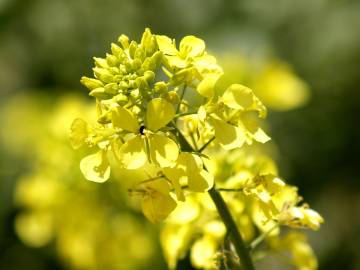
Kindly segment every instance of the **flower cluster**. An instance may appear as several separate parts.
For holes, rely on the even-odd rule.
[[[274,253],[282,256],[289,252],[289,263],[300,269],[316,269],[317,263],[314,254],[306,240],[306,236],[300,232],[281,233],[280,226],[284,225],[294,228],[309,228],[317,230],[323,221],[320,215],[303,203],[297,192],[296,187],[285,184],[283,180],[276,176],[277,172],[276,166],[268,156],[252,148],[243,148],[230,153],[222,154],[213,159],[213,164],[208,166],[214,175],[218,190],[220,190],[235,219],[237,225],[256,258],[256,254],[269,254]],[[185,202],[180,203],[176,210],[169,216],[161,233],[161,241],[166,259],[170,268],[175,269],[178,260],[184,258],[189,252],[192,263],[195,267],[203,269],[219,269],[221,264],[239,265],[238,258],[233,256],[226,229],[218,215],[216,209],[205,194],[197,194],[191,193]],[[259,250],[260,242],[263,248]]]
[[[317,229],[323,221],[322,217],[303,202],[295,187],[287,184],[278,175],[276,167],[269,157],[258,151],[259,146],[269,141],[269,137],[261,127],[261,120],[266,117],[266,108],[249,87],[238,84],[223,86],[224,75],[214,56],[207,53],[204,41],[194,36],[183,37],[178,46],[175,41],[166,36],[154,35],[146,28],[139,44],[123,35],[119,37],[119,45],[112,44],[110,53],[104,58],[95,58],[94,78],[83,77],[81,81],[90,91],[90,95],[96,98],[97,122],[93,126],[81,119],[75,119],[71,127],[71,141],[74,149],[85,145],[97,150],[82,159],[80,168],[84,176],[90,181],[103,182],[120,172],[132,172],[130,194],[140,195],[143,214],[152,222],[167,219],[161,234],[161,240],[167,262],[171,269],[175,268],[178,260],[185,257],[189,251],[193,266],[204,269],[229,268],[230,264],[239,267],[239,258],[235,255],[231,227],[238,227],[255,259],[265,252],[255,249],[265,241],[267,249],[277,253],[290,252],[292,263],[300,269],[316,269],[316,259],[303,234],[299,233],[280,234],[280,226]],[[234,220],[235,225],[228,225],[223,217],[223,224],[219,217],[219,202],[214,199],[213,192],[223,198]],[[205,191],[209,191],[213,204]]]
[[[221,147],[226,150],[240,148],[245,144],[251,145],[254,141],[264,143],[270,139],[260,127],[260,119],[266,117],[266,109],[249,88],[239,84],[234,84],[225,89],[217,89],[217,83],[223,72],[213,56],[207,53],[204,41],[194,36],[185,36],[177,47],[175,41],[166,36],[152,34],[149,29],[146,29],[139,44],[123,35],[119,37],[119,44],[111,44],[111,54],[107,54],[105,58],[95,58],[94,78],[83,77],[81,81],[90,91],[89,95],[95,97],[98,115],[96,125],[91,126],[81,119],[76,119],[71,126],[71,141],[74,148],[78,148],[85,144],[98,150],[82,160],[80,167],[86,179],[97,182],[104,182],[110,178],[110,161],[114,160],[121,168],[129,170],[148,170],[149,179],[140,181],[134,188],[142,197],[143,212],[152,221],[162,220],[174,210],[178,201],[185,201],[184,189],[196,192],[205,192],[214,185],[214,176],[207,170],[205,165],[212,157],[201,153],[207,148]]]

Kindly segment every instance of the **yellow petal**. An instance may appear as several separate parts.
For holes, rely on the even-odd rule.
[[[261,128],[258,128],[256,132],[253,134],[253,138],[257,141],[261,143],[265,143],[271,139]]]
[[[232,125],[220,120],[214,119],[212,121],[215,131],[215,136],[220,145],[226,150],[230,150],[232,149],[239,148],[244,144],[245,140],[245,135],[242,129],[238,127]]]
[[[180,53],[182,56],[186,56],[184,55],[191,57],[199,56],[204,53],[205,49],[205,42],[201,39],[198,38],[194,36],[186,36],[181,40],[179,48],[180,49]]]
[[[178,52],[174,45],[173,41],[168,37],[164,35],[156,35],[156,40],[159,47],[159,50],[163,52],[166,55],[176,55]]]
[[[203,169],[203,163],[200,157],[196,155],[189,153],[185,152],[181,152],[177,162],[182,169],[186,171],[186,173],[189,189],[196,192],[203,192],[209,189],[213,186],[214,180],[212,175]]]
[[[81,160],[80,165],[81,172],[82,172],[86,179],[92,181],[101,183],[104,182],[109,179],[110,175],[110,168],[106,155],[106,151],[101,150],[94,154],[87,156]]]
[[[203,165],[200,157],[188,152],[181,152],[177,161],[179,167],[180,167],[184,170],[188,171],[188,172],[192,173],[196,171],[197,172],[201,170]]]
[[[253,104],[254,100],[254,95],[251,89],[242,85],[238,84],[232,84],[232,85],[228,87],[221,98],[221,101],[225,104],[231,108],[236,109],[244,109],[248,108]]]
[[[216,75],[212,76],[208,75],[210,76],[206,76],[199,84],[196,89],[200,95],[201,95],[208,98],[212,98],[214,95],[214,87],[219,77],[219,76]]]
[[[150,146],[150,153],[151,159],[152,161],[157,163],[160,167],[171,167],[178,157],[179,153],[179,149],[177,144],[175,142],[164,135],[160,134],[153,134],[150,138],[149,142]]]
[[[197,114],[200,121],[203,122],[206,120],[207,113],[205,108],[204,106],[200,106],[198,110],[198,113]]]
[[[137,169],[141,167],[146,163],[147,159],[146,148],[145,150],[144,140],[140,137],[142,136],[136,136],[128,141],[120,147],[119,152],[120,156],[119,157],[123,166],[127,169]]]
[[[147,191],[142,200],[142,210],[144,214],[150,221],[154,223],[158,221],[164,220],[176,207],[176,203],[174,199],[169,195],[169,191],[168,183],[161,181],[157,181],[148,184]]]
[[[71,126],[70,139],[71,144],[74,149],[77,149],[81,147],[84,143],[89,134],[89,128],[87,123],[83,120],[79,118],[78,118],[74,120]]]
[[[174,118],[175,114],[175,110],[172,104],[165,100],[165,99],[160,98],[156,98],[154,99],[153,99],[148,103],[147,110],[146,114],[147,128],[155,132],[159,129],[163,127],[167,124]]]
[[[112,122],[114,127],[121,128],[121,129],[135,133],[139,133],[139,126],[137,120],[132,113],[128,110],[120,106],[118,106],[112,109]]]
[[[165,175],[171,182],[174,187],[175,192],[178,200],[181,201],[185,201],[184,193],[181,187],[180,183],[180,179],[185,176],[185,172],[183,170],[176,168],[163,168],[163,172]]]
[[[168,56],[166,57],[170,66],[172,67],[176,67],[182,69],[182,68],[186,68],[187,67],[187,63],[186,60],[183,59],[176,55],[174,56]]]
[[[202,170],[199,175],[199,180],[197,180],[194,184],[192,188],[194,190],[206,191],[213,187],[214,183],[214,176],[210,173],[205,170]],[[189,185],[190,187],[190,182]]]
[[[320,227],[320,226],[324,221],[324,219],[315,211],[311,209],[307,208],[306,208],[302,211],[304,212],[305,220],[305,224],[310,228],[314,230],[318,230]]]

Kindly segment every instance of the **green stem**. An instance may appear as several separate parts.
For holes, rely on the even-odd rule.
[[[199,153],[201,153],[204,149],[205,151],[205,149],[215,138],[215,136],[213,137],[208,141],[199,149]]]
[[[184,116],[197,114],[197,112],[191,111],[192,112],[179,113],[174,116],[174,118],[179,118]]]
[[[224,192],[243,192],[244,190],[244,188],[217,188],[217,191]]]
[[[249,250],[244,241],[237,228],[237,226],[224,200],[219,191],[217,191],[214,185],[208,192],[217,209],[220,216],[226,228],[232,242],[235,248],[237,254],[240,259],[240,262],[244,270],[253,270],[255,269],[251,258]],[[181,145],[182,150],[189,151],[194,151],[185,138],[181,132],[177,128],[175,124],[174,125],[178,132],[179,140],[182,142]]]
[[[222,220],[224,223],[230,236],[230,238],[235,248],[236,252],[240,259],[240,262],[244,270],[253,270],[255,269],[248,249],[244,241],[237,228],[237,226],[223,198],[220,193],[216,190],[214,185],[208,192],[214,203]]]
[[[183,87],[179,103],[176,110],[176,114],[179,112],[180,108],[180,106],[184,97],[187,85],[186,87],[186,83]]]
[[[253,250],[263,241],[264,241],[265,238],[270,235],[271,232],[279,226],[280,225],[276,223],[276,224],[267,231],[263,233],[251,242],[250,247],[251,250]]]

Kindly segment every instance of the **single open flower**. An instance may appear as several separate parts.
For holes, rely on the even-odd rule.
[[[121,146],[119,150],[119,157],[123,166],[128,169],[137,169],[143,166],[147,161],[152,162],[161,167],[166,167],[171,166],[178,157],[179,153],[179,148],[177,144],[164,133],[159,130],[165,126],[175,117],[175,111],[172,104],[161,98],[155,98],[148,103],[146,112],[145,125],[139,125],[138,121],[131,111],[120,106],[115,107],[112,112],[112,122],[114,127],[127,131],[131,134],[135,135]]]
[[[157,35],[156,38],[159,49],[164,54],[166,67],[173,72],[165,71],[171,78],[172,83],[179,85],[183,83],[190,86],[194,87],[199,94],[207,98],[212,98],[214,94],[213,87],[218,79],[223,73],[221,67],[216,64],[216,58],[206,53],[205,48],[206,47],[204,41],[194,36],[185,36],[180,42],[178,50],[176,47],[175,42],[168,37],[161,35]]]
[[[197,192],[203,192],[210,189],[214,183],[214,179],[213,175],[208,172],[204,169],[203,163],[200,157],[191,153],[181,152],[179,157],[174,166],[172,167],[162,168],[165,175],[172,183],[174,187],[178,200],[184,201],[185,199],[181,186],[181,182],[187,183],[189,190]]]
[[[141,204],[143,213],[150,221],[154,223],[158,221],[164,220],[176,207],[176,202],[170,195],[170,188],[169,183],[163,180],[148,182],[144,184],[144,193]]]
[[[243,143],[252,144],[253,140],[264,143],[271,139],[266,134],[261,128],[259,124],[259,118],[264,118],[266,115],[266,109],[263,105],[253,93],[252,90],[239,84],[233,84],[226,89],[224,93],[219,99],[218,108],[209,114],[210,121],[214,128],[215,133],[215,137],[219,143],[225,150],[229,150],[242,147]],[[203,120],[206,116],[204,116],[204,108],[201,112]]]

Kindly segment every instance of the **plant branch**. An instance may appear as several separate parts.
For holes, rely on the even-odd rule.
[[[180,101],[178,105],[176,111],[176,115],[179,111],[180,109],[180,106],[184,97],[187,86],[185,83],[184,86],[182,90],[181,96],[180,97]]]
[[[229,234],[231,240],[235,248],[236,252],[240,259],[240,262],[244,270],[253,270],[255,269],[248,249],[244,241],[237,228],[237,226],[225,202],[220,193],[216,190],[214,185],[208,192],[214,203],[217,209],[220,216],[226,227]]]
[[[205,150],[208,145],[215,139],[215,136],[208,140],[199,150],[199,154],[200,153]]]
[[[280,225],[277,223],[267,231],[263,233],[251,242],[250,247],[251,250],[254,250],[268,235],[275,229]]]
[[[217,191],[224,192],[243,192],[244,190],[244,188],[217,188]]]
[[[237,228],[237,226],[223,198],[218,190],[217,191],[214,185],[208,192],[217,209],[220,216],[226,228],[232,242],[235,248],[237,254],[240,259],[240,262],[244,270],[255,270],[250,254],[249,250]],[[183,135],[177,128],[175,123],[174,125],[177,130],[179,139],[182,143],[181,144],[182,151],[191,151],[195,152],[187,141]]]

